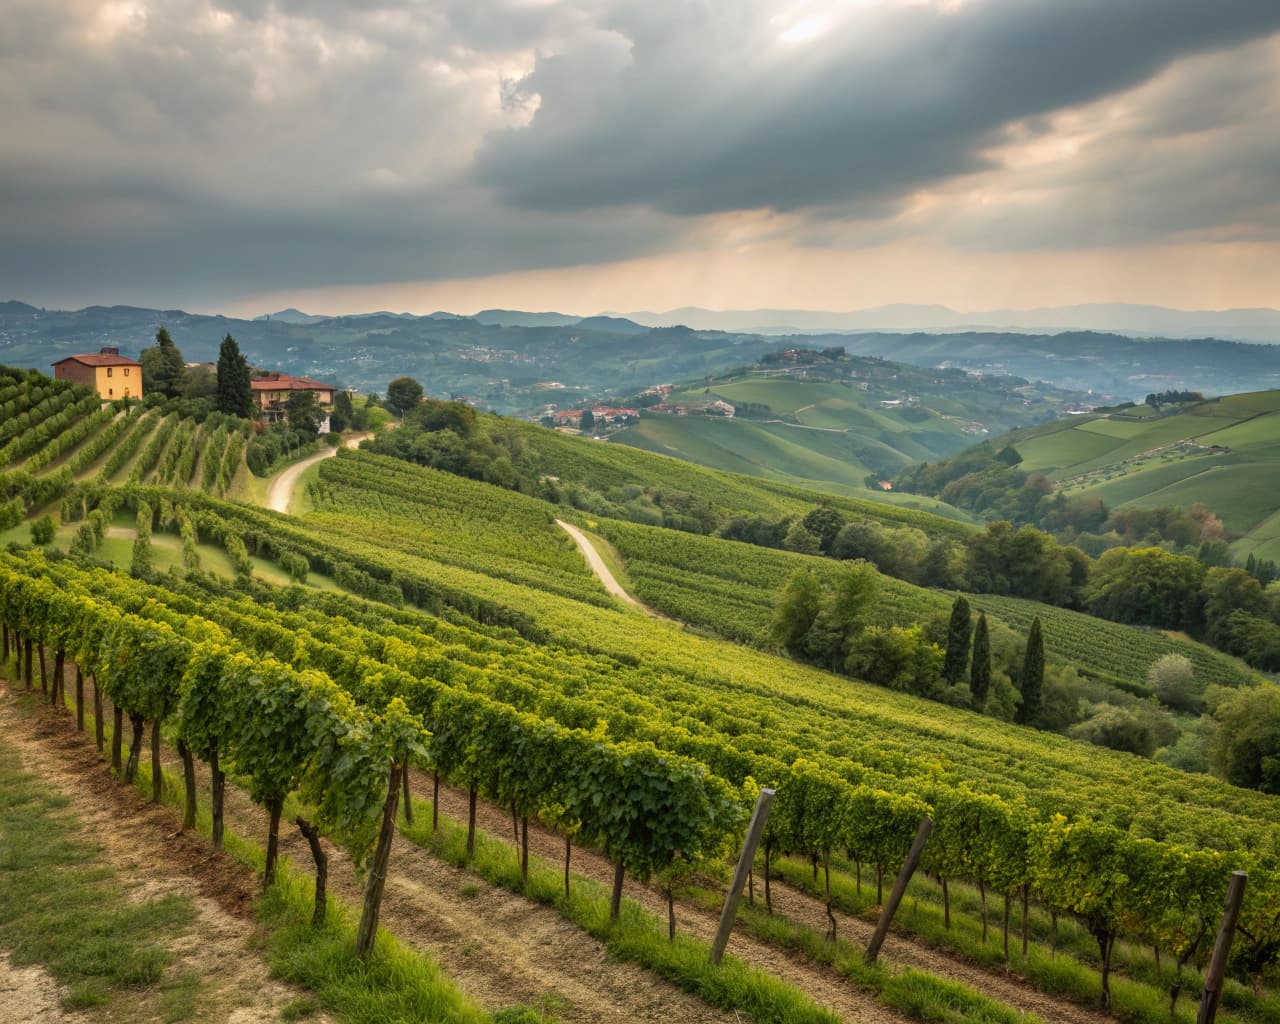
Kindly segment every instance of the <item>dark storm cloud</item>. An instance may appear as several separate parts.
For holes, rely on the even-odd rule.
[[[883,7],[850,19],[815,41],[781,50],[772,39],[735,37],[736,9],[683,4],[677,17],[660,5],[621,4],[611,22],[630,46],[585,48],[542,59],[520,88],[542,101],[531,124],[492,135],[475,166],[475,177],[511,204],[552,211],[641,202],[682,215],[758,208],[788,210],[870,198],[892,199],[917,187],[988,167],[984,151],[1000,141],[1007,125],[1136,86],[1182,56],[1244,42],[1280,30],[1280,4],[1272,0],[1077,0],[1031,3],[1020,0],[990,0],[943,13],[929,6]],[[725,35],[744,46],[719,49],[714,45]]]
[[[256,290],[438,279],[610,261],[706,244],[707,213],[764,209],[792,213],[755,229],[757,240],[857,246],[932,229],[968,247],[1104,244],[1183,231],[1229,231],[1239,238],[1273,225],[1276,158],[1277,49],[1243,47],[1280,29],[1277,0],[972,0],[957,6],[889,3],[860,8],[806,43],[780,41],[798,0],[133,0],[8,0],[0,33],[0,292],[55,303],[85,294],[155,299],[174,289],[209,305]],[[945,190],[966,175],[1004,175],[998,147],[1055,131],[1054,112],[1138,87],[1172,66],[1175,80],[1128,123],[1066,165],[1010,178],[1042,199],[986,209],[947,208],[931,226],[903,220],[904,201],[920,186]],[[1092,203],[1117,207],[1104,231],[1069,214]],[[1180,78],[1183,61],[1229,47],[1222,61]],[[1213,141],[1180,148],[1170,141],[1199,133]],[[1143,162],[1159,146],[1159,166]]]

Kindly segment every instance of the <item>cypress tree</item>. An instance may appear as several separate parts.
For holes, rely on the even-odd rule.
[[[954,600],[948,631],[943,669],[943,678],[949,684],[955,685],[962,682],[969,662],[971,633],[971,615],[969,603],[964,596],[960,595]]]
[[[241,353],[235,341],[229,333],[222,342],[217,363],[217,409],[223,413],[244,418],[253,418],[253,404],[248,363]]]
[[[989,632],[985,613],[980,613],[974,632],[972,647],[972,661],[970,675],[970,685],[974,709],[981,711],[985,705],[990,688],[991,678],[991,662]]]
[[[1035,725],[1040,713],[1044,675],[1044,647],[1040,620],[1037,615],[1033,620],[1028,637],[1020,683],[1021,687],[1022,701],[1018,711],[1017,720],[1020,724]]]
[[[156,345],[141,352],[140,361],[142,365],[143,387],[146,392],[157,392],[168,397],[179,397],[185,393],[188,375],[184,358],[165,327],[160,327],[155,337]]]

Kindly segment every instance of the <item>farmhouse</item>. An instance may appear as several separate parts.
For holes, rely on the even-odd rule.
[[[143,393],[141,364],[135,360],[120,356],[118,347],[103,347],[98,354],[80,354],[67,357],[52,364],[55,379],[72,381],[95,390],[103,400],[112,400],[127,397],[140,398]]]
[[[307,378],[277,373],[268,373],[255,376],[251,381],[252,394],[262,421],[268,424],[284,420],[287,414],[286,406],[290,397],[296,393],[308,391],[314,393],[317,404],[326,414],[325,419],[320,426],[321,432],[327,432],[329,428],[328,414],[332,409],[336,387]]]

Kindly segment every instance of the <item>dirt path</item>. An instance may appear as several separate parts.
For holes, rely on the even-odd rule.
[[[938,976],[965,983],[993,999],[1019,1010],[1036,1014],[1046,1021],[1074,1024],[1102,1024],[1113,1019],[1101,1011],[1064,1001],[1039,991],[1015,977],[988,970],[942,951],[890,932],[883,947],[883,957],[888,962],[916,968]],[[789,919],[823,932],[828,928],[824,903],[799,889],[773,878],[770,885],[774,909]],[[875,926],[864,919],[833,909],[839,935],[863,946],[870,941]]]
[[[549,1002],[560,1024],[583,1024],[607,1020],[647,1022],[686,1021],[695,1024],[736,1024],[735,1015],[714,1009],[639,966],[612,960],[605,946],[549,908],[485,883],[472,873],[450,867],[402,838],[394,844],[380,923],[405,943],[430,955],[465,992],[488,1010]],[[54,742],[78,752],[93,769],[87,773],[105,789],[122,790],[99,759],[90,734],[77,734],[70,716],[58,715],[48,731]],[[236,787],[228,784],[225,807],[227,827],[261,845],[266,845],[267,815]],[[329,890],[357,909],[363,897],[362,882],[345,852],[324,842],[330,861]],[[290,823],[281,823],[281,852],[304,872],[313,865],[307,843]],[[168,746],[162,750],[165,772],[180,778],[181,764]],[[208,806],[208,767],[197,761],[201,804]],[[172,833],[175,819],[172,810],[143,806],[145,811],[158,815]],[[204,841],[194,839],[202,859],[208,857]],[[251,885],[244,894],[246,908],[257,890]],[[12,725],[0,707],[0,730]],[[133,845],[138,838],[125,830],[122,841]],[[253,1018],[235,1024],[258,1024]]]
[[[551,909],[486,883],[473,874],[445,864],[401,837],[393,848],[381,914],[381,925],[411,946],[428,953],[461,988],[488,1010],[551,1001],[558,1022],[574,1024],[611,1020],[644,1022],[687,1021],[696,1024],[731,1024],[735,1016],[714,1009],[636,965],[614,961],[600,943]],[[266,815],[241,792],[229,786],[226,806],[228,826],[260,843],[265,843]],[[364,890],[346,853],[325,843],[330,859],[330,888],[350,905],[358,906]],[[310,852],[296,828],[282,829],[282,851],[303,870],[311,866]]]
[[[57,984],[45,969],[36,966],[14,967],[6,954],[0,958],[0,1020],[5,1024],[64,1024],[89,1020],[83,1014],[64,1011],[60,1008],[61,993]]]
[[[883,948],[882,960],[892,965],[910,966],[944,978],[966,983],[994,1000],[1049,1021],[1071,1024],[1102,1024],[1113,1019],[1102,1012],[1054,998],[1015,977],[1002,975],[891,932]],[[881,1007],[872,1007],[872,1014],[850,1017],[844,1009],[826,1001],[833,974],[820,967],[809,967],[804,975],[788,974],[801,964],[774,948],[752,939],[740,930],[735,931],[728,949],[736,955],[802,986],[818,999],[853,1020],[901,1019]],[[773,905],[782,916],[824,934],[828,926],[823,902],[775,878],[771,882]],[[573,870],[606,886],[612,881],[613,867],[603,856],[575,847],[572,858]],[[718,922],[717,915],[677,902],[676,913],[679,928],[710,939]],[[478,824],[488,833],[512,842],[512,823],[509,813],[482,802],[479,806]],[[531,822],[530,850],[553,861],[563,859],[563,838]],[[627,879],[626,895],[663,919],[666,914],[665,897],[654,889]],[[840,936],[864,946],[870,939],[875,927],[865,920],[835,911]],[[441,785],[441,811],[451,818],[466,820],[467,792]],[[413,781],[416,793],[429,800],[431,777],[415,771]],[[756,878],[757,899],[761,899],[762,881]],[[882,1018],[872,1015],[876,1012],[888,1015]]]
[[[266,961],[248,947],[256,929],[250,905],[256,886],[251,873],[226,857],[210,858],[205,843],[193,836],[178,834],[171,811],[143,803],[134,790],[122,786],[109,775],[90,738],[76,733],[66,715],[56,715],[43,706],[30,716],[20,713],[6,683],[0,690],[0,730],[5,746],[17,754],[24,769],[46,779],[68,798],[85,838],[99,845],[101,860],[115,871],[130,899],[151,899],[173,894],[189,897],[196,911],[189,931],[167,944],[175,959],[166,972],[170,978],[189,973],[201,978],[200,1009],[195,1019],[233,1024],[265,1024],[279,1020],[282,1007],[302,994],[300,990],[272,979]],[[57,1009],[57,984],[40,968],[12,969],[5,959],[0,978],[0,1021],[81,1020]],[[52,995],[53,1016],[48,1014]]]
[[[854,988],[834,972],[755,939],[738,929],[730,941],[729,952],[752,966],[786,980],[809,994],[815,1001],[837,1013],[844,1021],[872,1024],[906,1024],[907,1019]],[[718,924],[718,914],[677,902],[675,909],[678,929],[710,942]],[[592,878],[606,888],[612,884],[613,865],[598,853],[574,847],[570,864],[574,873]],[[514,857],[514,839],[510,813],[483,801],[478,806],[478,827],[492,836],[512,843]],[[563,862],[564,838],[531,822],[529,829],[530,852],[553,862]],[[664,895],[649,887],[627,878],[624,894],[661,919],[666,920],[667,908]],[[441,812],[452,819],[466,821],[468,801],[467,791],[443,785],[440,791]],[[428,800],[431,792],[431,777],[416,771],[411,775],[415,794]]]
[[[270,483],[267,494],[267,505],[271,510],[282,513],[287,513],[298,481],[304,472],[318,462],[336,455],[338,448],[327,448],[282,470]],[[372,435],[368,433],[352,435],[344,439],[343,446],[352,449],[358,447],[359,443]]]
[[[560,519],[554,521],[568,533],[588,562],[590,568],[600,580],[609,593],[654,618],[667,618],[636,599],[621,586],[601,557],[588,537],[576,527]]]

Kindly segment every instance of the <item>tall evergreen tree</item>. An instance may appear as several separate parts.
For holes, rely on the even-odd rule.
[[[958,595],[953,603],[948,632],[943,669],[943,678],[949,684],[954,685],[963,682],[970,661],[971,613],[969,603],[963,595]]]
[[[1041,707],[1044,676],[1044,647],[1040,619],[1037,615],[1033,620],[1028,636],[1020,682],[1022,702],[1018,710],[1017,721],[1022,724],[1035,725],[1039,717]]]
[[[984,613],[980,613],[974,632],[972,646],[972,660],[970,672],[970,685],[974,709],[981,711],[985,706],[991,683],[991,660],[988,624]]]
[[[253,418],[254,414],[250,373],[247,361],[241,353],[235,341],[229,333],[221,344],[217,367],[217,407],[220,412],[245,418]]]
[[[333,430],[338,431],[348,430],[352,427],[355,415],[354,408],[350,393],[344,390],[336,393],[331,414],[331,425]]]
[[[143,350],[140,355],[143,390],[148,393],[156,392],[169,397],[179,397],[185,394],[188,373],[183,356],[165,327],[160,327],[155,337],[156,345]]]

